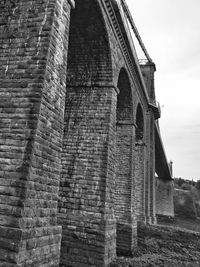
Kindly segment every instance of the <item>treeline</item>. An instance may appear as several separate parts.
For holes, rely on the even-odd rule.
[[[178,177],[180,178],[174,178],[174,182],[175,188],[176,188],[184,190],[190,190],[194,188],[196,188],[199,192],[200,190],[200,180],[197,181],[185,179]]]
[[[195,218],[200,217],[200,180],[196,181],[183,179],[181,178],[175,178],[174,181],[175,190],[174,201],[175,214],[178,216],[188,218]]]

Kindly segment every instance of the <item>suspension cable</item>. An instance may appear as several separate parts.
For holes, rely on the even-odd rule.
[[[152,60],[147,51],[140,35],[133,20],[132,16],[128,7],[125,1],[126,0],[121,0],[122,7],[128,19],[134,33],[140,45],[140,46],[146,57],[149,62],[152,62]]]

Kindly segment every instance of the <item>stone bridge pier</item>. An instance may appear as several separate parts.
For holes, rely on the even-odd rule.
[[[158,187],[166,191],[165,179],[170,180],[171,176],[166,166],[166,159],[160,134],[156,122],[161,115],[155,101],[154,85],[153,81],[155,65],[151,62],[140,66],[128,26],[126,16],[119,1],[111,0],[2,0],[0,4],[0,120],[0,266],[11,267],[87,267],[91,266],[102,267],[110,266],[117,254],[130,256],[137,245],[137,224],[156,223],[156,209],[162,209],[163,205],[172,205],[167,196],[161,200],[159,190],[156,198],[155,171],[161,179]],[[166,173],[163,177],[163,167]]]

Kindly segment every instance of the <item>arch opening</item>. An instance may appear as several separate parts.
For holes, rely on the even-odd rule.
[[[62,226],[63,232],[61,246],[61,260],[60,265],[70,263],[75,265],[79,262],[84,265],[91,266],[93,261],[98,266],[103,266],[104,262],[111,263],[116,254],[115,249],[116,243],[114,229],[115,225],[113,204],[106,194],[111,191],[112,180],[114,184],[114,176],[111,171],[107,169],[106,161],[112,161],[109,154],[111,150],[108,143],[110,131],[110,119],[111,105],[113,105],[114,89],[106,86],[112,79],[111,54],[108,35],[103,15],[99,1],[95,0],[76,0],[76,7],[71,13],[69,36],[66,88],[65,117],[62,156],[61,160],[62,166],[60,184],[58,208],[59,212],[59,222]],[[112,227],[107,227],[107,221],[104,219],[110,217],[109,223],[113,222]],[[106,214],[107,210],[113,210],[113,214]],[[98,244],[93,241],[99,240]],[[106,235],[110,237],[108,241]],[[109,183],[105,182],[108,178]],[[90,251],[99,251],[93,253]]]
[[[109,39],[106,28],[102,13],[99,6],[98,1],[84,0],[76,0],[76,7],[71,13],[71,17],[69,37],[69,45],[68,66],[67,85],[80,84],[92,84],[100,82],[108,82],[112,80],[112,68],[110,47],[109,43]]]
[[[117,97],[117,122],[122,121],[128,121],[132,120],[132,112],[133,114],[132,105],[132,98],[131,87],[128,75],[125,69],[123,68],[122,68],[119,75],[118,82],[117,86],[119,90],[119,93]]]
[[[144,135],[144,117],[142,108],[140,102],[137,107],[136,114],[136,125],[135,140],[136,144],[135,149],[135,176],[136,196],[136,205],[137,221],[146,223],[145,210],[145,154]]]
[[[142,108],[140,104],[138,104],[136,115],[136,141],[141,140],[143,139],[144,133],[144,121]]]
[[[133,156],[134,146],[133,148],[134,143],[133,108],[132,93],[131,86],[128,75],[125,69],[121,69],[118,80],[118,85],[119,93],[117,99],[116,122],[116,169],[115,192],[115,212],[117,223],[117,253],[125,255],[131,255],[133,248],[136,244],[137,226],[137,221],[135,218],[134,200],[133,175],[133,162],[134,154]]]

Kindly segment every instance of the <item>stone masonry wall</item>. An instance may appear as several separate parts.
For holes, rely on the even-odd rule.
[[[147,147],[149,153],[150,171],[149,175],[150,183],[150,210],[151,222],[152,224],[156,223],[156,201],[155,182],[155,119],[153,110],[150,109],[149,112],[150,128],[148,130],[149,137],[150,137],[148,145],[148,149]]]
[[[155,150],[154,125],[155,121],[153,112],[150,108],[149,111],[145,113],[146,121],[146,135],[145,139],[146,147],[146,151],[144,159],[145,159],[145,189],[145,213],[147,222],[151,224],[152,223],[156,223],[155,195]]]
[[[165,181],[158,178],[156,180],[156,184],[155,188],[156,192],[156,214],[162,216],[170,217],[174,217],[174,213],[173,192],[173,181]]]
[[[115,212],[117,223],[117,252],[120,254],[132,254],[133,249],[137,242],[137,223],[135,211],[135,203],[132,202],[133,196],[133,189],[134,185],[133,176],[134,171],[133,168],[133,151],[134,153],[133,145],[134,147],[133,138],[135,130],[133,125],[126,123],[120,122],[122,123],[117,123],[117,133],[116,156],[116,169],[115,192]]]
[[[115,212],[116,216],[120,221],[121,223],[130,221],[131,217],[131,207],[132,179],[131,181],[132,175],[132,160],[131,162],[133,150],[132,148],[133,144],[133,138],[134,126],[130,124],[131,125],[125,124],[117,124],[117,141],[116,148],[117,146],[116,153],[116,180],[115,185],[116,189],[115,198]]]
[[[136,194],[136,198],[137,216],[137,220],[141,222],[145,222],[145,159],[144,161],[145,153],[145,147],[144,143],[140,140],[138,141],[136,141],[135,148],[135,178]]]
[[[7,0],[0,1],[0,25],[1,29],[0,58],[0,114],[1,118],[0,129],[0,260],[1,266],[58,266],[61,234],[61,227],[57,226],[57,201],[59,182],[61,143],[63,127],[67,53],[68,31],[70,8],[69,1],[49,0],[37,0],[33,1],[23,0],[13,1]]]
[[[114,131],[116,106],[116,93],[114,88],[98,87],[68,88],[68,96],[66,104],[66,113],[62,160],[63,169],[61,179],[59,211],[59,222],[63,227],[63,232],[61,254],[61,265],[66,267],[69,262],[73,266],[106,266],[115,258],[116,248],[116,230],[113,205],[114,197],[114,175],[115,135]]]
[[[62,165],[62,171],[60,187],[59,216],[59,222],[63,227],[63,231],[61,249],[61,266],[68,266],[69,262],[71,266],[108,266],[116,256],[116,222],[114,216],[114,186],[115,136],[116,114],[116,101],[117,95],[115,87],[112,84],[112,75],[111,54],[107,30],[103,18],[101,7],[97,1],[88,1],[76,0],[76,7],[71,14],[71,22],[69,36],[69,56],[67,74],[67,93],[65,115],[65,128],[63,140]]]
[[[76,8],[71,12],[71,8],[74,4],[73,0],[1,0],[0,5],[0,160],[0,266],[12,267],[69,266],[83,267],[94,266],[102,267],[110,265],[116,255],[116,245],[119,253],[131,254],[137,243],[136,199],[138,198],[138,210],[144,210],[144,205],[139,200],[145,195],[145,213],[151,223],[155,215],[154,168],[154,113],[148,109],[135,68],[135,63],[130,63],[129,50],[124,42],[124,32],[120,34],[120,28],[113,15],[110,1],[90,0],[76,0]],[[145,152],[141,150],[135,156],[135,107],[138,102],[143,102],[146,133],[144,140],[147,145]],[[145,184],[135,182],[134,166],[139,177],[145,176]],[[138,155],[138,165],[133,165]],[[141,193],[135,193],[139,187]]]
[[[147,112],[146,110],[145,118],[146,116],[146,136],[145,140],[146,146],[146,160],[145,164],[146,168],[145,189],[145,203],[146,216],[147,222],[152,223],[156,223],[156,219],[155,214],[156,216],[155,193],[155,128],[155,117],[154,110],[150,106]],[[155,63],[151,63],[147,63],[140,66],[143,76],[147,91],[149,102],[150,104],[155,105],[156,103],[155,95],[154,80],[154,74],[156,70]]]

